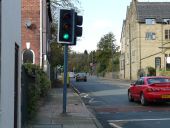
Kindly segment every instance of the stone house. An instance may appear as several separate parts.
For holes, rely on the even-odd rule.
[[[140,2],[136,0],[133,0],[127,8],[126,17],[124,21],[123,21],[121,37],[120,41],[121,43],[120,69],[120,78],[123,79],[127,79],[134,80],[138,78],[139,76],[143,75],[147,75],[147,67],[152,67],[158,70],[160,69],[167,70],[170,68],[169,60],[170,56],[170,2]]]

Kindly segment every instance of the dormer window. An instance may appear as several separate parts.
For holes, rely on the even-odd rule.
[[[156,23],[155,19],[145,19],[145,23],[149,25],[155,24]]]
[[[170,19],[163,19],[163,24],[170,24]]]

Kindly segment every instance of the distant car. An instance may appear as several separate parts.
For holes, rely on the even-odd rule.
[[[170,102],[170,77],[160,76],[155,76],[151,77],[142,77],[140,78],[128,88],[128,98],[130,102],[135,101],[140,101],[142,105],[146,105],[150,102]]]
[[[87,81],[87,77],[86,73],[77,73],[76,76],[76,81],[85,81],[86,82]]]

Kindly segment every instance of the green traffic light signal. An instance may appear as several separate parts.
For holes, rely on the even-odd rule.
[[[59,43],[68,44],[72,44],[73,41],[74,43],[74,12],[75,14],[74,10],[60,9],[59,16],[58,32],[58,41]]]
[[[65,33],[63,36],[63,39],[68,40],[69,38],[69,34]]]

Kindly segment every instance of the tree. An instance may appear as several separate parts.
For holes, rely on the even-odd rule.
[[[113,55],[118,52],[119,48],[120,47],[115,44],[116,39],[115,41],[115,35],[114,37],[113,33],[109,32],[109,33],[105,35],[102,37],[97,45],[97,59],[98,67],[97,71],[98,73],[105,72],[107,69],[110,61],[114,62],[113,61]]]
[[[50,0],[51,4],[51,9],[53,22],[51,26],[51,28],[52,40],[55,41],[57,40],[57,33],[58,27],[57,29],[58,25],[58,14],[57,14],[59,10],[60,7],[67,8],[72,8],[76,10],[77,12],[81,12],[80,10],[81,6],[80,8],[80,4],[79,0],[71,0],[73,1],[67,0]]]
[[[63,65],[63,57],[64,59],[63,55],[64,53],[62,45],[57,43],[57,35],[58,27],[57,29],[58,23],[58,15],[56,15],[58,11],[59,7],[70,8],[74,8],[75,10],[80,12],[80,4],[79,0],[71,0],[73,1],[67,0],[51,0],[50,3],[51,1],[51,6],[53,22],[51,26],[52,42],[50,45],[51,49],[51,52],[49,53],[50,57],[50,60],[52,67],[56,67],[58,65]]]
[[[70,53],[69,58],[68,64],[69,62],[68,67],[69,71],[73,71],[74,70],[76,72],[88,72],[89,70],[89,62],[88,57],[89,59],[89,55],[86,49],[84,52],[85,53],[76,53],[74,52]]]
[[[80,4],[81,4],[79,0],[49,0],[51,1],[52,9],[55,10],[59,7],[69,8],[73,8],[77,11],[81,10],[80,9]]]
[[[50,58],[50,62],[52,67],[56,67],[58,65],[63,65],[64,61],[64,53],[62,45],[60,45],[55,42],[53,42],[52,44],[51,42],[51,47]]]

